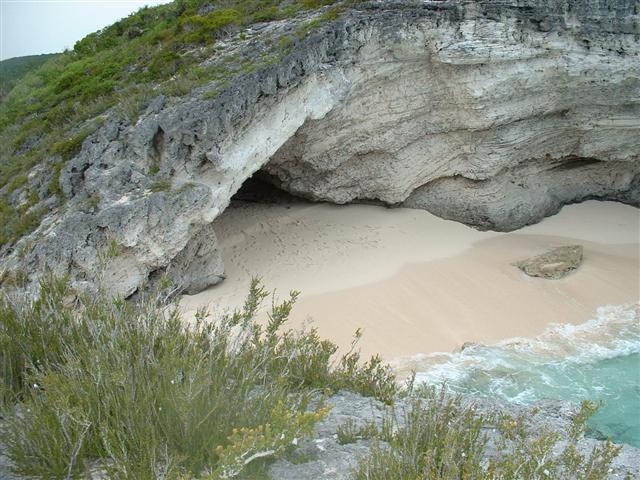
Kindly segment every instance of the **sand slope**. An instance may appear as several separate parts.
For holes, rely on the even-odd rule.
[[[195,296],[184,296],[180,304],[188,315],[204,305],[217,314],[242,303],[251,276],[262,276],[267,286],[282,295],[294,288],[304,292],[294,311],[292,326],[300,326],[311,317],[322,334],[346,348],[355,329],[363,328],[362,351],[366,354],[380,353],[387,360],[416,354],[456,349],[465,342],[493,343],[509,337],[539,335],[548,324],[560,322],[582,323],[592,317],[598,305],[637,302],[640,296],[640,215],[638,209],[620,204],[592,201],[564,208],[558,215],[514,233],[480,232],[460,224],[440,219],[422,210],[390,209],[367,205],[341,206],[303,203],[288,205],[246,204],[226,211],[216,224],[227,268],[227,281]],[[547,280],[528,277],[510,264],[557,246],[576,243],[584,245],[585,262],[578,271],[561,280]]]

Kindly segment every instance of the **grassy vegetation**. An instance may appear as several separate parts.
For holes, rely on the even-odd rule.
[[[40,225],[42,218],[45,213],[45,209],[35,207],[35,203],[33,199],[29,199],[26,203],[18,207],[11,206],[6,199],[0,197],[0,217],[3,221],[0,224],[0,245],[11,243],[32,231]]]
[[[186,325],[177,310],[145,298],[134,304],[102,295],[75,297],[64,280],[46,281],[36,302],[5,294],[0,300],[0,383],[3,407],[0,437],[18,474],[40,478],[72,478],[93,469],[104,469],[111,478],[143,480],[161,478],[227,478],[259,472],[268,459],[287,454],[294,442],[310,434],[315,423],[327,413],[317,394],[345,388],[390,401],[395,393],[395,384],[388,370],[375,358],[363,364],[355,351],[342,356],[334,365],[335,344],[320,339],[314,330],[299,334],[286,330],[286,322],[297,295],[294,291],[288,300],[273,304],[267,325],[261,326],[254,319],[256,310],[270,294],[255,280],[243,308],[216,323],[207,323],[202,312],[193,326]]]
[[[101,114],[114,107],[127,121],[134,122],[155,95],[183,96],[198,86],[214,81],[226,82],[236,75],[253,71],[257,65],[251,64],[201,66],[202,62],[216,57],[216,43],[220,38],[254,23],[289,18],[299,12],[337,4],[323,20],[335,19],[346,5],[356,0],[227,0],[212,10],[209,0],[177,0],[172,3],[155,7],[145,7],[126,18],[77,42],[73,49],[49,59],[42,67],[26,73],[0,104],[0,191],[5,187],[0,199],[7,205],[12,192],[26,185],[26,172],[39,163],[60,171],[61,165],[78,152],[83,140],[99,123]],[[43,208],[31,209],[45,198],[38,197],[18,209],[5,212],[0,244],[11,244],[36,227],[47,210]],[[50,192],[61,197],[59,187],[52,182]],[[28,223],[21,220],[28,209],[30,217]]]
[[[171,188],[171,181],[167,179],[162,179],[164,180],[159,180],[154,182],[150,187],[151,192],[165,192],[170,190]]]
[[[359,425],[351,419],[348,419],[347,421],[339,426],[337,432],[337,439],[339,444],[343,445],[357,442],[359,440],[376,438],[380,436],[377,426],[373,422],[369,422],[363,425]]]
[[[586,456],[575,447],[597,406],[587,401],[575,416],[563,443],[557,433],[541,429],[532,432],[525,419],[483,412],[440,389],[420,387],[399,392],[390,370],[375,357],[364,363],[353,349],[336,360],[337,346],[318,337],[316,330],[294,333],[285,327],[298,292],[279,304],[273,301],[267,323],[259,324],[254,318],[259,307],[270,295],[258,281],[253,281],[244,307],[214,323],[201,311],[193,324],[187,324],[176,309],[158,300],[160,295],[141,298],[136,304],[104,295],[80,296],[71,291],[66,280],[47,280],[35,302],[6,291],[0,299],[0,436],[17,474],[37,478],[74,478],[101,470],[114,479],[180,479],[262,478],[270,460],[284,455],[297,462],[293,445],[312,434],[314,425],[327,414],[322,397],[345,388],[392,404],[401,393],[405,400],[388,411],[381,424],[346,422],[338,428],[337,437],[341,445],[371,438],[373,447],[352,476],[353,480],[437,480],[482,479],[527,480],[567,478],[598,480],[607,478],[611,462],[620,449],[609,442],[599,444]],[[489,441],[487,429],[498,433]]]
[[[6,60],[0,61],[0,102],[4,98],[19,81],[23,77],[29,72],[38,68],[45,62],[58,54],[43,54],[41,55],[35,55],[11,58]]]
[[[545,430],[532,431],[524,418],[513,418],[507,415],[489,415],[480,412],[476,407],[463,404],[461,397],[448,396],[444,389],[422,387],[412,396],[406,409],[389,415],[377,432],[371,433],[371,425],[364,428],[368,437],[387,442],[375,444],[368,457],[363,459],[358,470],[353,476],[353,480],[457,480],[462,479],[485,480],[529,480],[574,478],[578,480],[603,480],[607,478],[611,462],[621,449],[608,442],[594,448],[588,456],[580,455],[575,445],[584,432],[587,419],[595,412],[595,404],[585,401],[579,413],[574,417],[568,443],[561,443],[558,433]],[[492,455],[486,456],[488,437],[483,433],[488,426],[501,434]],[[348,428],[352,437],[357,437],[358,432]]]

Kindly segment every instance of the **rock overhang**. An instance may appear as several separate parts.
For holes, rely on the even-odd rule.
[[[554,213],[565,204],[596,197],[640,204],[640,54],[637,17],[631,2],[576,2],[487,2],[480,4],[457,2],[368,2],[312,33],[279,62],[238,78],[211,101],[194,93],[176,102],[159,96],[133,126],[110,120],[84,143],[81,153],[64,168],[60,183],[72,206],[98,196],[100,204],[90,213],[67,212],[46,221],[36,233],[36,247],[25,258],[8,260],[36,276],[48,268],[59,274],[69,274],[84,286],[102,282],[119,294],[130,295],[160,274],[167,275],[183,291],[194,292],[222,280],[224,269],[211,225],[246,179],[260,169],[270,174],[279,187],[309,199],[342,203],[365,200],[424,209],[478,227],[510,231]],[[113,243],[119,246],[112,258],[105,254]]]

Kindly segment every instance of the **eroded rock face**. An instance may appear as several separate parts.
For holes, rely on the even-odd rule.
[[[480,11],[466,11],[458,23],[439,23],[437,17],[424,19],[397,32],[375,32],[361,49],[355,66],[345,70],[352,86],[344,100],[321,120],[308,120],[264,168],[279,178],[283,187],[314,199],[343,203],[367,198],[428,210],[438,215],[485,229],[514,230],[556,212],[565,204],[589,198],[616,199],[636,204],[640,199],[640,151],[638,93],[638,46],[630,37],[624,54],[607,50],[627,36],[598,36],[576,24],[557,30],[531,28],[530,20],[505,16],[498,22],[486,20]]]
[[[282,188],[302,197],[339,203],[366,200],[425,209],[480,228],[512,230],[558,211],[564,204],[597,197],[640,205],[640,29],[636,7],[632,0],[526,1],[473,3],[454,0],[419,3],[389,1],[360,4],[337,21],[323,24],[282,59],[236,79],[212,101],[199,90],[182,99],[157,98],[133,126],[108,116],[103,127],[85,141],[81,153],[64,167],[59,183],[68,199],[66,209],[46,219],[38,230],[2,262],[5,267],[25,269],[34,279],[45,270],[71,275],[78,285],[89,288],[99,281],[118,294],[130,295],[149,281],[166,274],[184,291],[195,292],[223,279],[223,265],[211,225],[246,179],[261,168]],[[251,28],[246,44],[230,42],[229,51],[259,49],[269,35],[293,31],[310,18],[299,18]]]
[[[425,209],[443,218],[457,220],[480,229],[510,231],[540,221],[545,217],[558,212],[564,205],[590,199],[615,200],[637,206],[639,201],[640,183],[637,160],[625,161],[602,161],[569,157],[557,159],[534,160],[504,168],[493,177],[483,180],[475,180],[459,175],[437,179],[414,190],[403,204],[408,207]]]

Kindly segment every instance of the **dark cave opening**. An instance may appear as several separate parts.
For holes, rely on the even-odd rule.
[[[239,190],[235,193],[231,199],[231,207],[249,203],[275,204],[308,203],[312,202],[309,200],[295,195],[278,187],[276,179],[267,173],[260,170],[244,181]]]

